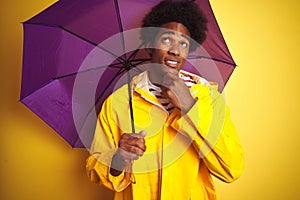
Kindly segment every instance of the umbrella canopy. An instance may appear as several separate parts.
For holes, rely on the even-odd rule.
[[[146,53],[141,48],[141,42],[138,35],[142,17],[160,0],[86,0],[61,0],[27,21],[23,23],[24,31],[24,45],[21,96],[21,102],[29,108],[57,132],[73,147],[89,147],[92,140],[97,116],[103,102],[114,90],[132,77],[133,73],[123,80],[123,74],[149,60]],[[221,33],[208,0],[195,0],[208,19],[207,38],[200,48],[190,54],[188,61],[184,68],[189,71],[202,76],[211,81],[218,82],[221,93],[235,67],[235,65]],[[89,98],[92,92],[94,98]],[[137,69],[136,73],[141,72]]]

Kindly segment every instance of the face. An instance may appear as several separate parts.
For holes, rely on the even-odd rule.
[[[190,34],[187,28],[183,24],[175,22],[171,22],[162,25],[161,28],[163,28],[157,35],[155,39],[153,44],[155,48],[150,48],[151,60],[152,63],[162,64],[177,70],[178,72],[182,67],[187,57],[189,52],[190,43],[189,38]]]

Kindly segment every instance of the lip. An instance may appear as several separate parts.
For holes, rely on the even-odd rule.
[[[172,59],[166,59],[164,60],[165,64],[166,65],[172,68],[177,68],[177,66],[181,63],[179,61]]]

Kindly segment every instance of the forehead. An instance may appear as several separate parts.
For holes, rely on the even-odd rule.
[[[180,36],[182,36],[188,39],[190,36],[190,34],[188,30],[183,24],[176,22],[171,22],[164,24],[160,26],[162,28],[160,32],[160,36],[162,34],[172,34]]]

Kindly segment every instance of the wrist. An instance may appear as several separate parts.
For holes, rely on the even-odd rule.
[[[127,164],[128,163],[124,160],[122,158],[118,153],[118,150],[117,152],[113,157],[111,163],[110,170],[110,174],[114,176],[117,176],[121,174]]]
[[[181,111],[181,112],[185,114],[193,107],[197,100],[193,98],[191,98],[191,100],[186,104],[184,105],[186,106],[182,106]]]

